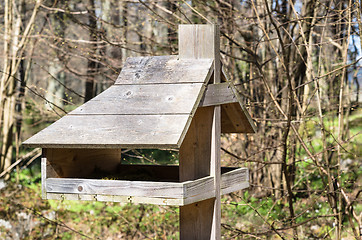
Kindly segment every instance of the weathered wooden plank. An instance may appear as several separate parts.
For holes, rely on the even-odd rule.
[[[209,176],[202,178],[191,181],[184,182],[184,190],[185,190],[184,194],[184,198],[194,197],[200,195],[204,195],[202,194],[207,193],[214,192],[214,179],[212,176]],[[214,197],[215,192],[212,197]]]
[[[184,183],[164,182],[134,181],[116,180],[102,180],[67,178],[48,178],[46,186],[48,193],[66,193],[89,194],[109,195],[130,196],[155,197],[184,198]]]
[[[159,198],[141,197],[130,197],[129,200],[130,203],[139,204],[154,204],[158,205],[175,206],[180,206],[184,205],[184,199],[165,198]]]
[[[164,182],[134,181],[112,180],[75,179],[73,178],[48,178],[46,181],[46,189],[47,193],[75,194],[84,195],[96,195],[99,197],[106,195],[111,196],[129,196],[130,198],[137,197],[160,198],[182,199],[187,201],[187,203],[203,200],[209,198],[215,197],[213,176],[204,178],[193,181],[187,181],[182,183]]]
[[[234,126],[234,129],[230,128],[228,129],[226,126],[222,127],[225,131],[221,131],[224,133],[255,133],[256,131],[256,127],[248,111],[242,103],[240,96],[237,90],[233,84],[233,83],[229,81],[225,72],[223,68],[221,73],[222,77],[223,78],[230,84],[230,88],[231,88],[235,95],[239,104],[233,103],[225,105],[229,110],[234,109],[236,108],[237,112],[238,113],[233,113],[229,112],[225,109],[229,119],[232,123]],[[239,123],[234,123],[233,121],[235,120],[239,120]],[[235,118],[238,114],[239,118]],[[230,123],[225,124],[230,126]],[[235,126],[235,124],[237,124],[240,126]],[[224,122],[227,121],[226,117]],[[241,120],[242,124],[239,124]],[[240,127],[242,125],[244,127]],[[232,105],[234,106],[229,106]]]
[[[222,133],[236,133],[236,131],[233,124],[229,118],[225,110],[225,108],[222,104],[221,111],[221,129]]]
[[[221,83],[217,84],[208,84],[203,97],[201,101],[199,106],[202,107],[219,105],[224,104],[233,103],[238,101],[236,97],[229,84],[230,83]]]
[[[122,196],[110,195],[88,194],[69,194],[51,193],[47,193],[47,199],[60,200],[72,200],[89,201],[112,202],[126,203],[141,204],[150,204],[165,205],[178,206],[183,205],[184,200],[182,199],[161,198],[143,197]]]
[[[202,88],[203,84],[201,83],[193,83],[189,84],[166,84],[144,85],[114,85],[109,88],[91,100],[69,113],[70,115],[85,114],[166,114],[190,114]]]
[[[213,219],[213,211],[215,199],[208,199],[206,200],[197,202],[180,207],[180,240],[186,239],[184,240],[191,239],[216,239],[210,237]]]
[[[212,155],[211,154],[214,111],[214,107],[207,107],[203,108],[198,108],[185,136],[180,149],[180,181],[191,180],[210,175],[217,178],[214,164],[212,172],[210,171]],[[220,239],[219,232],[220,201],[215,200],[215,194],[214,197],[206,200],[180,207],[180,239]],[[214,59],[214,78],[211,83],[215,83],[215,79],[219,79],[219,57],[218,30],[216,26],[212,25],[179,25],[179,55],[180,59],[197,59],[210,58]],[[217,161],[217,157],[212,159]]]
[[[204,83],[207,79],[207,77],[212,70],[212,65],[213,61],[212,58],[196,59],[181,59],[177,56],[152,56],[148,57],[140,57],[128,58],[122,70],[115,83],[116,84],[152,84],[159,83],[163,84],[172,83]]]
[[[162,205],[184,206],[215,197],[215,192],[213,188],[213,177],[207,177],[191,181],[187,181],[182,183],[178,183],[183,190],[183,197],[178,198],[162,197],[140,196],[133,196],[131,192],[127,191],[125,195],[115,195],[112,191],[112,194],[101,194],[98,192],[93,194],[89,194],[82,191],[80,194],[78,189],[76,189],[77,193],[60,193],[46,192],[46,199],[69,200],[100,201],[112,202],[153,204]],[[243,189],[248,187],[248,170],[245,168],[222,168],[221,183],[221,194],[226,194]],[[123,185],[125,181],[120,181],[116,180],[117,184]],[[113,181],[111,180],[90,180],[93,181]],[[57,179],[56,181],[60,182],[64,179]],[[157,182],[154,184],[158,185],[163,184]],[[150,186],[155,182],[149,182]],[[177,169],[176,165],[171,167]],[[68,181],[72,181],[74,179],[68,179]],[[157,166],[162,168],[164,166]],[[84,181],[88,181],[85,178]]]
[[[206,87],[204,84],[194,104],[193,108],[185,126],[178,141],[179,148],[181,146],[185,138],[187,133],[188,133],[189,129],[197,111],[199,109],[199,105],[203,95],[206,88]]]
[[[200,178],[205,177],[210,175],[211,144],[211,134],[213,115],[213,107],[207,107],[203,108],[198,108],[192,120],[191,124],[183,141],[179,151],[180,181],[185,181],[194,180]]]
[[[248,187],[249,187],[249,172],[247,168],[239,168],[228,172],[221,175],[221,194],[227,194],[236,191],[244,189]]]
[[[178,46],[179,54],[180,59],[197,59],[210,58],[214,59],[215,55],[215,46],[219,44],[215,42],[219,40],[215,37],[216,29],[215,25],[201,25],[189,24],[187,25],[179,25],[178,33],[179,35],[179,42]]]
[[[53,124],[27,140],[23,144],[30,146],[39,146],[45,148],[162,148],[179,147],[178,140],[190,115],[183,115],[91,115],[68,115],[62,118]]]
[[[202,201],[208,200],[208,202],[213,203],[215,198],[215,190],[214,190],[194,196],[190,197],[184,199],[182,207],[183,206],[193,204],[197,204],[197,205]]]
[[[237,103],[233,103],[222,105],[223,111],[226,115],[223,120],[224,125],[223,128],[223,133],[253,133],[254,131],[249,122],[239,102],[235,102]]]
[[[47,199],[60,200],[73,200],[90,201],[113,202],[125,203],[142,204],[151,204],[162,205],[177,206],[181,206],[185,205],[184,199],[161,198],[143,197],[121,196],[108,195],[86,194],[69,194],[51,193],[47,193]]]
[[[221,197],[220,195],[221,191],[220,187],[221,175],[221,115],[221,109],[220,105],[214,107],[213,122],[212,130],[211,153],[211,158],[210,175],[214,177],[215,200],[214,202],[212,223],[211,236],[212,239],[219,240],[221,239]],[[221,70],[220,53],[220,32],[218,26],[214,24],[214,78],[213,84],[221,84],[220,74]]]
[[[223,69],[221,75],[224,82],[219,84],[209,84],[206,89],[203,97],[200,103],[199,107],[222,105],[221,124],[222,133],[255,133],[256,129],[255,125],[248,111],[244,106],[241,101],[239,94],[236,89],[231,82],[227,79],[226,74]]]

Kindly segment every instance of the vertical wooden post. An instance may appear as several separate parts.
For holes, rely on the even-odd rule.
[[[219,105],[214,107],[213,121],[212,136],[211,161],[211,175],[213,175],[215,179],[215,194],[214,213],[212,231],[212,235],[213,239],[221,239],[221,194],[220,190],[221,172],[221,158],[220,154],[221,144],[221,106]],[[220,51],[220,33],[219,29],[217,25],[215,25],[214,39],[214,84],[221,82],[221,74]]]
[[[190,240],[217,239],[221,239],[221,215],[220,192],[220,143],[221,125],[220,127],[221,109],[219,105],[215,107],[206,107],[198,109],[193,119],[188,132],[180,149],[180,181],[192,180],[207,176],[214,176],[215,180],[215,198],[180,207],[180,239]],[[214,58],[214,76],[213,83],[220,83],[219,32],[218,25],[179,25],[179,58]]]

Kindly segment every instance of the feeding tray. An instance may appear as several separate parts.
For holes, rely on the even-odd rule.
[[[117,202],[144,203],[181,206],[211,198],[215,196],[214,185],[214,177],[208,176],[195,180],[179,182],[179,166],[143,165],[119,165],[114,162],[119,151],[113,151],[112,155],[108,149],[86,151],[79,149],[48,149],[44,154],[42,161],[42,172],[46,173],[42,179],[43,197],[47,199],[70,200],[81,200]],[[221,192],[225,194],[248,187],[248,172],[246,168],[236,168],[226,167],[222,169]],[[102,164],[104,162],[111,162],[115,163],[106,166]],[[102,158],[93,158],[88,156],[102,156]],[[61,152],[63,157],[57,157]],[[87,166],[83,165],[87,159]],[[69,170],[66,166],[72,166]],[[64,156],[68,156],[67,160]]]

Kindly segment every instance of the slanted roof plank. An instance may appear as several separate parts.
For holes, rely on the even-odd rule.
[[[122,70],[115,83],[116,84],[153,84],[158,83],[162,84],[175,83],[204,83],[207,79],[207,77],[212,70],[213,59],[206,58],[204,59],[179,59],[178,56],[152,56],[150,57],[140,57],[128,58]]]
[[[183,115],[86,115],[68,115],[62,118],[38,134],[24,142],[26,145],[47,148],[117,148],[159,148],[178,147],[177,142],[189,116],[187,113]]]
[[[130,114],[150,115],[167,114],[190,114],[200,91],[203,85],[202,83],[189,83],[185,84],[165,84],[143,85],[114,85],[109,88],[91,100],[71,112],[70,115],[87,114],[119,114],[123,115]]]

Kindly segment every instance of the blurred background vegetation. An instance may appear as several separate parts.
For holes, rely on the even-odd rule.
[[[230,0],[203,1],[149,0],[108,1],[98,0],[79,1],[23,0],[5,0],[0,3],[0,107],[0,239],[177,239],[178,208],[147,205],[123,205],[111,203],[59,201],[41,201],[39,163],[40,150],[22,148],[21,142],[112,85],[120,72],[127,57],[137,56],[177,54],[177,24],[216,23],[221,27],[221,60],[231,80],[236,86],[258,129],[256,134],[250,135],[231,134],[222,136],[222,166],[242,166],[250,168],[251,188],[222,197],[222,234],[224,239],[361,239],[362,219],[361,187],[362,183],[362,112],[360,108],[362,75],[361,64],[361,0],[248,0],[244,1]],[[133,163],[177,164],[177,152],[171,150],[166,152],[124,149],[124,160]]]

